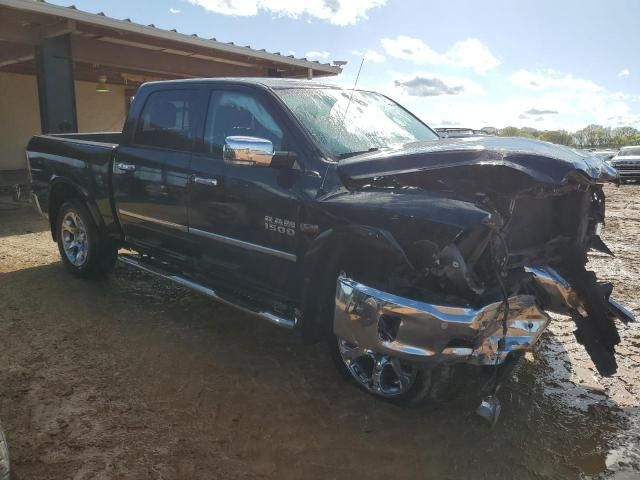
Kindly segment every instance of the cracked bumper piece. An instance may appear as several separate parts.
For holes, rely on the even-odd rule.
[[[550,321],[550,317],[537,305],[536,298],[531,295],[520,295],[509,298],[509,309],[505,347],[499,351],[498,344],[503,335],[504,302],[492,303],[478,309],[430,304],[401,297],[366,286],[344,276],[339,276],[337,284],[334,324],[334,333],[339,337],[360,347],[414,362],[459,362],[477,364],[487,364],[502,363],[509,352],[530,349],[538,340]]]

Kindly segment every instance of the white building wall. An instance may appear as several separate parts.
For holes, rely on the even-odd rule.
[[[31,136],[40,133],[40,119],[36,76],[0,72],[0,170],[16,170],[26,168],[24,150]],[[111,93],[99,93],[95,91],[96,84],[87,82],[75,82],[76,104],[79,132],[121,131],[126,116],[125,87],[118,85],[109,85]]]

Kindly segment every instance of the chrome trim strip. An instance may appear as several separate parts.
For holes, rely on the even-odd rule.
[[[193,228],[189,228],[189,232],[199,236],[242,248],[275,256],[287,260],[294,262],[298,260],[296,255],[285,252],[267,247],[236,239]]]
[[[199,284],[180,276],[164,272],[158,269],[145,265],[132,256],[124,254],[118,256],[118,260],[123,263],[151,274],[174,282],[210,297],[222,303],[263,319],[281,327],[291,329],[295,327],[296,321],[287,318],[281,317],[271,312],[255,310],[241,305],[210,288]]]
[[[286,260],[296,262],[297,255],[256,244],[224,236],[174,223],[141,215],[121,209],[117,209],[119,214],[149,222],[154,223],[179,230],[183,232],[190,233],[206,238],[230,245],[275,256]]]
[[[187,233],[189,230],[187,226],[174,223],[154,218],[141,215],[122,209],[118,209],[118,212],[123,215],[149,222],[154,223],[178,230]]]

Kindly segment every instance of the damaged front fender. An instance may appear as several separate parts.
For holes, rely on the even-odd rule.
[[[598,282],[594,273],[586,270],[580,260],[569,257],[565,263],[566,279],[551,267],[530,267],[526,270],[532,274],[536,284],[542,291],[540,298],[547,310],[571,316],[577,327],[574,333],[578,342],[584,346],[601,376],[613,376],[617,370],[617,364],[615,356],[615,347],[621,342],[614,320],[617,318],[625,324],[635,321],[635,316],[627,309],[611,297],[612,285],[604,282]]]

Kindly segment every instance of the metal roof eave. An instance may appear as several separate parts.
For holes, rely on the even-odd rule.
[[[49,4],[43,1],[35,0],[0,0],[0,5],[13,9],[55,16],[75,21],[152,37],[181,43],[218,51],[265,60],[285,65],[294,66],[307,69],[313,69],[315,73],[322,72],[331,75],[337,75],[343,72],[339,66],[334,66],[306,60],[293,58],[277,54],[217,41],[166,30],[151,26],[147,26],[124,20],[120,20],[109,17],[82,11],[74,8]]]

